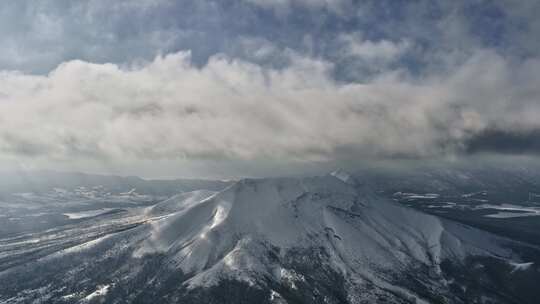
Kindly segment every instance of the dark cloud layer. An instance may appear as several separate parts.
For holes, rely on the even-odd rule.
[[[540,154],[540,129],[523,131],[487,129],[487,130],[477,134],[467,140],[465,144],[466,150],[469,153],[491,152],[492,153],[519,154],[531,154],[536,155]]]

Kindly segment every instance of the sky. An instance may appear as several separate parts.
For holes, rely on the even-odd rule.
[[[337,167],[354,167],[363,163],[408,160],[454,160],[484,155],[525,156],[535,158],[540,154],[540,15],[540,2],[535,0],[450,1],[412,0],[273,0],[173,1],[165,0],[113,1],[23,0],[0,2],[0,165],[4,168],[64,170],[155,177],[222,178],[248,176],[267,176],[314,173]]]

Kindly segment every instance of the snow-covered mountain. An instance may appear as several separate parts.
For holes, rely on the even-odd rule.
[[[28,303],[36,300],[51,303],[298,303],[534,303],[531,296],[539,292],[530,288],[527,280],[538,279],[538,249],[473,228],[405,207],[383,197],[344,171],[324,176],[308,178],[244,179],[221,191],[203,190],[183,193],[150,207],[120,215],[16,238],[0,240],[0,289],[0,303]],[[501,280],[501,276],[514,276],[514,280]]]

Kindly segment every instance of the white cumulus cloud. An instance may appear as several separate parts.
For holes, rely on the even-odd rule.
[[[443,74],[436,74],[420,79],[410,79],[397,72],[388,71],[367,83],[340,84],[328,75],[333,66],[327,62],[291,55],[291,65],[282,69],[273,69],[217,55],[201,68],[193,65],[188,51],[159,57],[148,63],[121,67],[113,64],[96,64],[80,61],[67,61],[46,75],[39,76],[3,71],[0,76],[0,155],[7,157],[61,159],[116,159],[151,160],[176,159],[217,160],[221,159],[250,160],[264,159],[278,161],[338,161],[352,159],[401,155],[416,157],[444,155],[459,152],[470,138],[490,128],[506,130],[534,130],[540,127],[539,81],[540,61],[532,60],[514,68],[502,57],[490,51],[479,51],[463,65]]]

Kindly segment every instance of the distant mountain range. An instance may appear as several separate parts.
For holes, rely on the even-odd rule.
[[[110,191],[117,193],[130,191],[132,189],[137,189],[138,193],[156,195],[173,195],[180,192],[189,191],[200,189],[219,190],[233,183],[233,181],[226,181],[195,179],[149,180],[134,176],[125,177],[121,176],[100,175],[70,172],[40,171],[28,171],[26,172],[0,172],[0,194],[4,194],[16,192],[36,192],[41,193],[49,191],[55,188],[63,188],[72,189],[80,186],[91,187],[104,186]]]

